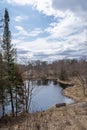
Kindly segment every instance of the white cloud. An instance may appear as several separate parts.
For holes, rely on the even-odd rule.
[[[78,57],[78,58],[83,55],[86,55],[87,45],[87,44],[84,40],[85,37],[84,34],[81,34],[78,38],[78,35],[76,39],[74,39],[71,37],[72,38],[66,41],[67,42],[63,41],[62,42],[54,41],[50,41],[50,44],[47,40],[49,39],[45,38],[46,39],[40,38],[36,39],[35,41],[29,42],[28,41],[26,42],[22,40],[22,42],[18,41],[18,43],[16,40],[16,45],[18,49],[24,50],[28,51],[24,54],[23,52],[23,56],[21,53],[20,56],[30,57],[28,58],[31,60],[56,60],[64,58],[73,58]],[[81,38],[81,37],[83,37],[82,41]],[[87,32],[83,32],[86,33],[87,33]]]
[[[22,21],[22,17],[21,16],[17,16],[15,19],[16,22],[21,22]]]
[[[29,54],[27,51],[25,55],[29,55],[31,59],[41,58],[42,60],[45,58],[48,59],[57,59],[58,57],[63,58],[67,56],[68,57],[77,57],[84,54],[86,55],[87,45],[87,22],[86,9],[87,11],[87,2],[84,0],[42,0],[9,0],[7,1],[11,4],[23,5],[22,6],[26,5],[30,5],[35,9],[42,13],[43,13],[48,16],[53,16],[56,18],[55,23],[50,23],[50,25],[44,30],[49,33],[50,36],[46,38],[38,38],[34,41],[30,42],[30,41],[25,42],[24,39],[14,40],[14,43],[16,43],[18,49],[27,50],[29,50]],[[18,32],[19,33],[14,34],[15,37],[26,37],[32,37],[39,36],[39,34],[43,33],[41,29],[39,28],[35,28],[35,29],[31,31],[27,29],[27,31],[21,26],[15,26],[15,27]],[[19,22],[22,20],[23,20],[21,16],[17,16],[19,17],[16,17],[16,21]],[[72,54],[70,53],[68,53],[71,48],[72,50]],[[61,41],[57,41],[57,39],[62,39]],[[44,55],[41,57],[40,56],[41,53]],[[80,51],[78,51],[82,49],[84,50]],[[84,17],[82,17],[83,15],[84,13]],[[59,17],[61,18],[59,21]],[[61,56],[60,54],[61,52]],[[50,58],[49,56],[50,54]]]
[[[52,23],[51,22],[50,27],[49,27],[44,31],[47,31],[49,34],[50,32],[51,38],[62,38],[63,39],[68,37],[66,36],[73,35],[75,34],[76,35],[75,33],[77,33],[77,34],[81,32],[79,32],[80,28],[84,28],[84,26],[87,26],[87,25],[86,21],[85,23],[84,20],[79,18],[80,17],[76,17],[73,13],[71,13],[66,16],[68,17],[64,17],[60,22]]]
[[[16,22],[20,22],[24,20],[28,20],[28,16],[16,16],[15,20]]]
[[[45,14],[49,16],[53,15],[54,17],[61,16],[61,17],[66,15],[66,12],[63,12],[59,10],[54,9],[52,6],[52,0],[7,0],[9,4],[15,4],[23,6],[26,5],[30,5],[35,9],[39,11],[44,13]]]
[[[7,3],[20,5],[25,5],[30,4],[30,5],[34,4],[35,0],[6,0],[9,2]]]
[[[24,30],[22,26],[15,26],[15,28],[19,31],[23,31]]]
[[[44,32],[39,28],[35,28],[34,30],[30,32],[29,36],[34,36],[32,37],[37,36],[40,34]]]
[[[21,26],[15,26],[15,27],[18,32],[19,33],[13,34],[16,36],[28,36],[28,32]]]
[[[87,7],[87,3],[86,0],[65,0],[67,1],[63,0],[6,0],[9,2],[7,3],[20,5],[22,6],[26,5],[30,5],[34,8],[41,12],[42,12],[47,15],[53,15],[54,17],[61,16],[61,17],[66,15],[68,11],[72,10],[70,11],[75,12],[79,12],[79,16],[80,15],[85,13],[86,14]]]
[[[19,32],[15,33],[14,32],[14,36],[18,36],[22,37],[20,36],[25,37],[33,37],[37,36],[42,33],[42,30],[39,28],[35,28],[34,30],[30,31],[27,30],[27,31],[21,26],[15,26],[15,29]]]
[[[52,1],[54,8],[61,10],[65,10],[69,9],[67,10],[77,11],[84,10],[82,11],[87,10],[87,1],[85,0],[65,0],[67,1],[63,0],[52,0]]]

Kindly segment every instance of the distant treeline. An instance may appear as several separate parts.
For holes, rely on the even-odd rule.
[[[28,65],[20,65],[20,68],[22,68],[21,71],[22,69],[22,73],[24,73],[25,78],[27,75],[29,79],[29,77],[32,78],[30,77],[35,78],[46,78],[50,77],[59,78],[62,80],[67,80],[71,77],[74,76],[78,76],[78,74],[82,76],[83,76],[87,77],[87,61],[85,57],[81,58],[80,60],[74,59],[67,59],[66,61],[66,59],[55,61],[51,63],[46,62],[44,61],[45,62],[40,61],[36,61],[31,63],[32,62],[28,62]]]

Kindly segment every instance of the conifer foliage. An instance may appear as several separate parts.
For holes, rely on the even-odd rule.
[[[0,53],[0,102],[2,109],[2,115],[4,116],[6,112],[5,110],[6,104],[10,104],[11,106],[11,110],[12,116],[15,116],[15,113],[17,117],[17,114],[19,106],[22,106],[23,102],[22,104],[23,97],[22,99],[23,95],[23,82],[21,74],[20,74],[18,66],[15,59],[16,59],[16,50],[11,42],[11,33],[9,27],[10,21],[9,14],[7,9],[5,9],[4,18],[4,26],[3,31],[4,29],[3,35],[3,39],[1,47],[2,47],[2,53]]]

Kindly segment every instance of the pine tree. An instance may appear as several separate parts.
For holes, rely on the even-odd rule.
[[[4,72],[5,70],[5,78],[6,84],[5,82],[6,91],[10,98],[9,102],[11,103],[12,116],[15,116],[15,113],[14,108],[16,111],[16,115],[17,117],[18,109],[21,106],[23,106],[23,99],[24,101],[23,96],[24,96],[23,93],[24,95],[23,88],[23,82],[21,74],[20,75],[18,67],[15,61],[16,55],[16,51],[12,44],[11,43],[11,33],[9,29],[9,22],[10,22],[8,10],[6,9],[5,8],[4,21],[4,26],[3,41],[2,45],[3,57],[3,61],[5,65]]]
[[[20,112],[20,108],[22,110],[24,103],[24,90],[22,89],[24,89],[23,85],[23,81],[21,73],[20,74],[18,65],[15,64],[15,78],[14,82],[15,86],[15,103],[16,117],[19,110]]]
[[[10,95],[11,106],[12,110],[12,116],[14,116],[14,107],[13,94],[14,80],[15,76],[14,71],[15,57],[15,49],[14,49],[12,44],[11,43],[11,33],[9,29],[9,23],[10,19],[9,18],[9,14],[7,9],[5,9],[4,20],[4,26],[3,41],[2,47],[3,49],[3,55],[4,61],[6,65],[6,69],[7,75],[6,74],[7,80],[6,78],[7,82],[7,88]]]

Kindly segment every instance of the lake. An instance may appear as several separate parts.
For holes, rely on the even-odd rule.
[[[59,84],[55,84],[55,82],[51,81],[46,82],[48,83],[42,84],[44,83],[37,85],[36,83],[35,88],[33,92],[31,103],[30,108],[30,112],[33,112],[46,110],[58,103],[64,103],[69,104],[74,102],[75,101],[63,95],[63,91],[62,86],[61,88]]]
[[[62,87],[58,84],[56,84],[56,82],[48,80],[47,81],[35,80],[34,81],[30,81],[30,84],[29,85],[32,90],[32,97],[30,106],[29,111],[30,113],[40,111],[46,110],[50,108],[56,104],[61,103],[63,103],[70,104],[74,102],[74,100],[63,95],[63,91]],[[5,113],[7,114],[11,113],[11,106],[9,103],[9,105],[5,107]],[[0,116],[2,115],[1,108],[0,110]],[[25,81],[27,87],[28,84],[27,83],[29,82]]]

